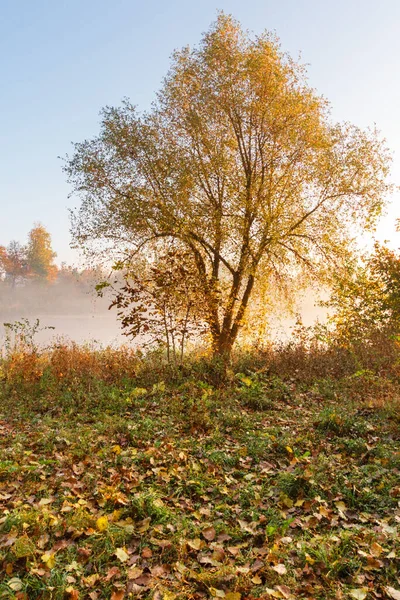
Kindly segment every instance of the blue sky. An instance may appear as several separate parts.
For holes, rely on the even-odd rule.
[[[257,33],[265,29],[276,31],[284,49],[309,64],[309,82],[331,101],[333,118],[365,127],[376,124],[386,138],[394,153],[393,179],[400,184],[400,0],[212,0],[188,1],[178,0],[0,0],[0,244],[6,244],[12,239],[23,241],[35,221],[41,221],[51,233],[59,261],[77,261],[77,255],[70,249],[68,207],[76,206],[76,200],[67,198],[69,191],[59,158],[71,150],[71,141],[80,141],[97,133],[100,109],[105,105],[117,105],[125,95],[141,108],[147,108],[169,66],[169,56],[173,50],[187,44],[194,45],[216,16],[219,9],[233,14],[245,27]],[[390,239],[393,245],[400,246],[400,236],[394,233],[394,219],[400,216],[400,196],[395,193],[389,214],[379,228],[378,237]]]

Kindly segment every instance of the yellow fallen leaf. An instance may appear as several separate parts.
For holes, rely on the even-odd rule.
[[[356,600],[364,600],[367,596],[368,592],[368,588],[364,587],[361,588],[351,589],[349,593],[351,597],[355,599]]]
[[[136,579],[142,575],[143,573],[143,569],[135,566],[132,566],[128,571],[128,579],[132,580]]]
[[[55,554],[53,553],[44,553],[41,558],[48,568],[50,569],[54,568],[55,564]]]
[[[196,550],[200,550],[202,543],[200,539],[201,538],[196,538],[192,540],[188,540],[187,543],[192,549]]]
[[[106,516],[102,516],[97,519],[96,524],[97,529],[101,532],[105,531],[108,527],[108,519]]]
[[[213,597],[221,598],[225,598],[225,594],[224,590],[222,590],[211,587],[209,591]]]
[[[112,447],[112,451],[117,455],[121,454],[122,450],[122,448],[118,445],[116,445]]]
[[[225,596],[225,600],[241,600],[241,594],[238,592],[227,592]]]
[[[129,554],[123,549],[125,548],[117,548],[115,552],[115,554],[117,557],[121,562],[126,562],[129,558]]]
[[[151,521],[151,517],[148,517],[144,519],[137,524],[137,529],[139,533],[143,533],[149,529]]]
[[[21,580],[17,577],[13,577],[8,581],[8,585],[12,591],[19,591],[23,588],[23,584]]]
[[[262,582],[261,578],[257,575],[255,576],[251,579],[252,583],[254,583],[256,585],[260,585]]]
[[[371,553],[374,557],[378,557],[382,554],[383,550],[383,547],[378,544],[377,542],[373,542],[370,548]]]

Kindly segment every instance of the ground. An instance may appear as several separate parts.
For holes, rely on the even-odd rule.
[[[88,391],[88,406],[83,397],[75,404],[66,387],[60,395],[30,403],[28,386],[18,393],[4,386],[0,426],[0,598],[110,598],[114,600],[131,597],[156,600],[222,598],[229,600],[281,598],[285,599],[400,598],[400,419],[397,405],[389,398],[357,400],[341,385],[326,380],[304,385],[261,374],[237,374],[221,389],[193,378],[144,385],[132,380]]]

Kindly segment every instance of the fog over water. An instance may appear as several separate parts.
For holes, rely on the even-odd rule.
[[[51,327],[56,329],[42,329],[35,337],[36,342],[45,346],[59,337],[78,343],[94,343],[102,346],[128,344],[140,346],[143,339],[132,340],[123,334],[114,309],[108,310],[110,302],[109,298],[99,298],[94,291],[94,282],[79,283],[72,281],[66,281],[43,286],[29,284],[17,286],[13,288],[0,281],[0,345],[4,345],[5,335],[4,322],[14,322],[26,317],[32,324],[36,319],[40,319],[40,328]],[[326,313],[324,309],[315,306],[316,298],[311,291],[305,295],[299,306],[299,311],[305,325],[311,325],[317,318],[323,320]],[[296,320],[294,317],[279,316],[279,309],[271,324],[271,337],[279,339],[287,339]]]
[[[94,282],[77,282],[72,280],[43,286],[30,284],[18,285],[13,288],[0,281],[0,343],[4,342],[5,332],[3,323],[8,322],[12,323],[23,318],[33,323],[39,318],[41,331],[34,337],[39,344],[48,344],[54,337],[61,337],[78,343],[91,342],[96,342],[102,345],[119,345],[129,341],[122,333],[116,317],[116,311],[108,311],[109,302],[108,298],[98,298],[94,290]],[[54,327],[54,329],[42,329],[46,327]]]

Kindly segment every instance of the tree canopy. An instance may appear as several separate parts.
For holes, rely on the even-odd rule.
[[[73,188],[82,198],[81,208],[73,215],[72,228],[76,243],[88,248],[105,241],[129,256],[135,253],[147,254],[166,241],[172,241],[191,254],[196,275],[201,285],[204,314],[216,353],[228,355],[242,325],[250,299],[272,277],[284,278],[298,268],[318,277],[342,259],[351,240],[358,228],[372,227],[383,206],[389,186],[386,179],[390,157],[376,131],[364,131],[350,124],[336,124],[331,121],[328,103],[309,86],[303,66],[281,51],[278,40],[268,33],[253,38],[230,16],[220,14],[197,48],[174,52],[170,69],[150,110],[141,114],[127,99],[120,107],[106,107],[103,111],[99,136],[75,145],[74,154],[66,159],[66,171]]]
[[[36,224],[29,233],[28,243],[26,253],[30,276],[40,281],[50,281],[54,280],[57,274],[57,268],[53,261],[57,254],[52,250],[50,233],[46,230],[44,226],[40,224]]]

